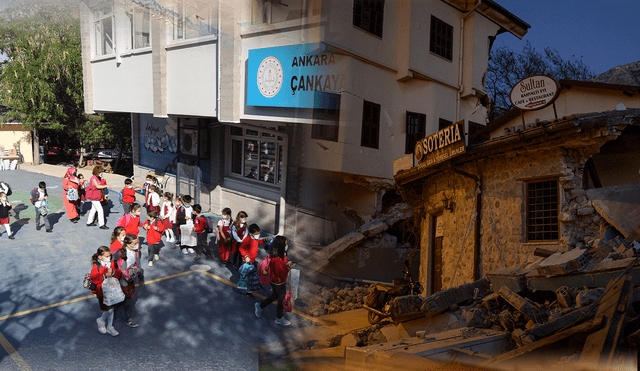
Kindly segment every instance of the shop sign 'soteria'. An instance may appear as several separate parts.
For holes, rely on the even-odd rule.
[[[414,153],[420,167],[429,167],[465,153],[466,149],[465,145],[464,124],[463,120],[451,125],[427,137],[421,139],[416,145]]]

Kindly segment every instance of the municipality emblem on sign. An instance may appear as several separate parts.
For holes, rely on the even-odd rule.
[[[257,85],[260,92],[264,97],[271,98],[277,94],[282,86],[283,80],[283,69],[279,60],[276,57],[270,56],[264,59],[260,64],[257,74]]]

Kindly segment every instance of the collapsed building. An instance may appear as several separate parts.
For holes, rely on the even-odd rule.
[[[546,345],[567,344],[561,341],[584,333],[582,361],[598,363],[607,358],[610,365],[618,342],[634,343],[637,333],[629,339],[629,325],[637,327],[635,290],[638,251],[632,245],[640,232],[640,148],[640,88],[633,86],[561,80],[559,93],[553,105],[534,111],[513,110],[468,138],[462,146],[451,139],[451,149],[440,148],[436,158],[416,164],[413,156],[398,159],[395,178],[405,201],[413,204],[415,215],[420,216],[420,281],[425,289],[423,296],[398,299],[393,303],[396,312],[421,310],[426,316],[434,316],[464,305],[484,306],[485,311],[474,326],[490,332],[496,323],[500,333],[451,335],[464,337],[505,337],[512,342],[500,348],[504,359],[510,359]],[[502,359],[478,353],[472,358],[487,357],[482,364],[493,365]],[[487,311],[499,309],[491,322]],[[425,339],[413,338],[416,344],[425,344]],[[592,297],[590,302],[580,302],[584,297]]]

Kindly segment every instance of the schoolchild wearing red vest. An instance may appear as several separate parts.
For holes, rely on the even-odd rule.
[[[144,224],[143,227],[147,231],[147,235],[148,257],[148,266],[151,267],[153,266],[153,260],[159,260],[160,244],[162,236],[165,230],[163,223],[160,222],[158,218],[157,219],[158,214],[156,210],[150,210],[147,215],[148,219]]]
[[[229,261],[230,255],[232,249],[232,245],[231,226],[233,222],[231,216],[232,212],[230,208],[227,207],[222,210],[222,218],[218,222],[217,227],[218,244],[218,248],[222,265],[226,265]]]
[[[109,248],[105,246],[100,246],[97,251],[92,257],[92,269],[90,275],[92,284],[96,285],[92,292],[97,296],[102,313],[101,317],[97,318],[98,330],[103,334],[108,333],[113,336],[120,334],[113,328],[114,306],[106,306],[103,302],[103,294],[102,285],[105,279],[112,277],[118,279],[121,277],[121,272],[112,260]]]
[[[125,228],[126,234],[132,234],[138,236],[139,232],[139,228],[143,226],[140,220],[141,206],[136,203],[132,204],[130,212],[124,216],[120,219],[118,221],[117,225]]]
[[[231,229],[231,234],[233,239],[232,244],[232,251],[231,249],[233,268],[238,269],[241,264],[241,256],[238,250],[239,246],[242,242],[248,235],[248,231],[246,225],[246,220],[248,216],[246,212],[240,211],[232,224]]]

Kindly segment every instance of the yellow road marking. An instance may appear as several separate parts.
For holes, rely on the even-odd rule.
[[[20,312],[0,317],[0,321],[33,313],[52,308],[84,300],[94,298],[96,297],[94,293],[90,295],[81,297],[41,307]],[[186,271],[177,274],[160,278],[145,282],[144,285],[146,285],[168,279],[177,277],[188,274],[193,273],[193,271]]]
[[[15,349],[0,332],[0,344],[16,364],[20,370],[25,371],[31,371],[31,369],[28,365]]]
[[[314,317],[310,316],[305,313],[299,311],[294,308],[292,312],[306,319],[319,324],[324,325],[324,322]],[[229,281],[225,279],[206,271],[199,271],[202,273],[211,277],[232,287],[236,287],[236,284]],[[253,292],[252,295],[263,300],[266,299],[266,296]],[[277,303],[273,301],[272,305],[277,305]]]

